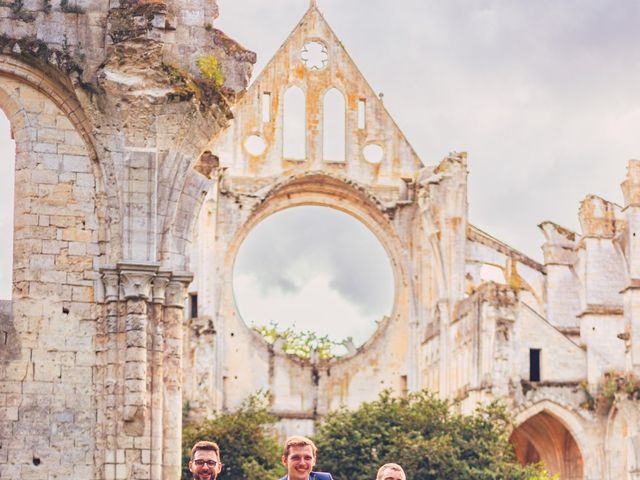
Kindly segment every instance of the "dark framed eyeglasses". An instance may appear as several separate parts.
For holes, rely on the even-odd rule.
[[[206,465],[212,468],[214,468],[220,463],[214,460],[206,460],[198,459],[193,461],[194,464],[199,467]]]

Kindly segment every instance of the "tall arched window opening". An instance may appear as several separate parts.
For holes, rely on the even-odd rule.
[[[345,161],[345,146],[346,142],[345,117],[345,99],[343,94],[335,87],[326,92],[323,101],[323,159],[330,161]]]
[[[283,157],[288,159],[301,160],[306,159],[306,114],[305,95],[301,88],[294,86],[290,86],[286,91],[284,95],[283,118]]]
[[[0,110],[0,206],[0,260],[0,300],[11,299],[13,260],[13,235],[15,159],[15,143],[12,138],[9,121],[2,110]]]

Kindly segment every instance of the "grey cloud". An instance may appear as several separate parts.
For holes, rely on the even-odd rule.
[[[619,185],[625,173],[626,160],[640,156],[637,127],[640,123],[640,28],[640,3],[635,0],[604,1],[600,0],[477,0],[406,0],[397,3],[384,0],[318,0],[319,7],[375,91],[384,91],[385,105],[425,163],[434,164],[451,150],[468,150],[470,222],[539,260],[542,237],[535,226],[546,218],[578,230],[577,213],[578,203],[589,193],[597,193],[613,201],[621,201]],[[260,0],[220,0],[220,26],[258,52],[259,67],[265,64],[305,11],[304,2],[282,0],[266,9]],[[268,31],[242,14],[241,9],[256,7],[273,16]]]
[[[331,278],[331,287],[367,314],[375,314],[388,308],[393,294],[393,281],[389,261],[384,250],[372,233],[356,220],[343,213],[328,208],[316,207],[297,207],[273,215],[254,228],[243,244],[236,260],[235,274],[255,276],[266,295],[271,289],[289,293],[297,292],[314,274],[325,273]]]

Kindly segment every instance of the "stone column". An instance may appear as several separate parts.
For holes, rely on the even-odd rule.
[[[126,304],[125,338],[126,343],[125,350],[124,381],[125,392],[123,409],[124,429],[125,433],[130,436],[142,436],[149,432],[145,432],[149,419],[147,385],[147,380],[148,367],[147,363],[148,347],[147,337],[149,317],[147,303],[151,298],[151,286],[157,270],[157,265],[134,264],[120,264],[121,283]]]
[[[118,263],[117,268],[102,270],[105,289],[107,351],[105,383],[106,400],[107,436],[105,456],[105,478],[109,480],[132,479],[138,480],[179,479],[181,474],[183,309],[185,297],[185,288],[192,279],[191,275],[159,271],[157,263]]]
[[[103,268],[102,273],[102,278],[105,290],[105,334],[107,338],[105,348],[105,371],[104,388],[106,409],[104,413],[105,425],[105,459],[104,470],[105,480],[116,480],[117,450],[118,446],[117,439],[118,411],[118,383],[120,368],[118,341],[118,307],[120,284],[118,271],[114,268]]]
[[[193,278],[191,275],[173,275],[167,286],[164,314],[164,339],[163,382],[163,435],[164,439],[163,448],[163,462],[162,479],[167,480],[175,480],[180,478],[181,466],[182,401],[182,364],[184,317],[184,307],[186,288]]]
[[[165,300],[166,289],[172,273],[161,271],[154,277],[151,319],[151,387],[151,407],[150,411],[151,429],[151,479],[162,479],[163,435],[163,397],[164,391],[163,382],[164,336],[163,312]]]

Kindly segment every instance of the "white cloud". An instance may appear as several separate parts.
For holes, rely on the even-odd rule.
[[[251,231],[241,246],[234,264],[234,291],[238,308],[247,324],[266,325],[274,321],[284,328],[295,325],[299,330],[312,330],[337,340],[352,336],[357,344],[364,343],[374,330],[376,321],[391,313],[394,297],[393,273],[386,253],[376,237],[361,223],[345,213],[325,207],[306,206],[291,208],[277,213],[264,220]]]
[[[382,319],[365,315],[359,308],[330,286],[331,277],[325,273],[320,273],[312,277],[297,292],[266,292],[261,288],[260,281],[250,274],[234,275],[234,291],[240,314],[248,325],[267,325],[273,321],[282,329],[293,327],[300,331],[313,331],[321,335],[328,335],[332,340],[340,341],[349,336],[353,337],[356,345],[364,343],[376,329],[376,321]]]

